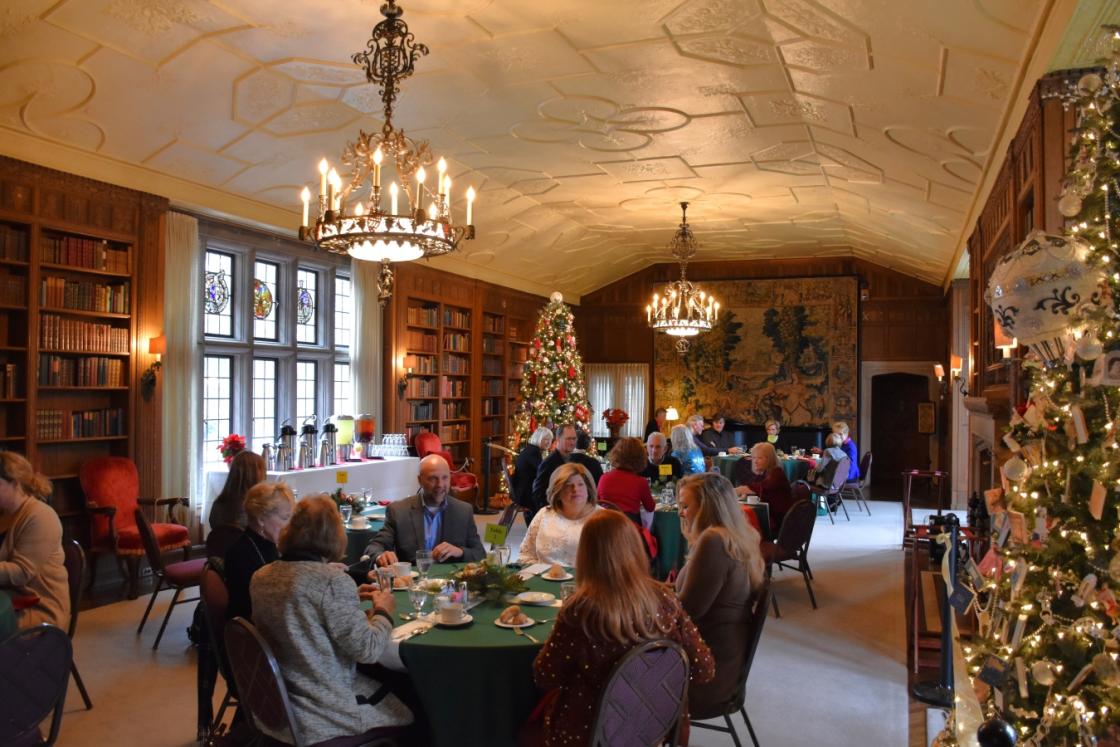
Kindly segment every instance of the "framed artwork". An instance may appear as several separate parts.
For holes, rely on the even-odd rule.
[[[1096,365],[1102,365],[1102,374],[1100,384],[1107,386],[1120,386],[1120,351],[1111,351]]]
[[[934,402],[921,402],[917,404],[918,410],[917,425],[919,434],[934,434],[936,431],[936,410]]]

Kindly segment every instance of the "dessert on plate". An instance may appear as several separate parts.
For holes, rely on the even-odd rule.
[[[551,578],[562,578],[568,575],[565,570],[559,563],[553,563],[547,572],[546,575]]]
[[[505,625],[525,625],[532,621],[522,612],[521,607],[515,604],[510,606],[503,610],[498,619],[499,622]]]

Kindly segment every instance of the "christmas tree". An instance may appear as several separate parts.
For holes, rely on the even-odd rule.
[[[1002,467],[1003,487],[987,494],[992,526],[991,551],[958,583],[975,591],[979,637],[964,649],[977,694],[988,713],[1008,721],[1024,745],[1115,745],[1120,743],[1117,710],[1120,706],[1120,605],[1120,536],[1118,532],[1120,468],[1117,433],[1120,403],[1120,339],[1116,334],[1120,216],[1120,58],[1115,54],[1105,73],[1086,73],[1069,96],[1078,113],[1071,162],[1058,209],[1071,220],[1062,237],[1035,232],[996,265],[989,282],[989,304],[1006,333],[1032,349],[1023,363],[1031,387],[1028,401],[1017,404],[1003,442],[1013,454]]]
[[[516,449],[540,426],[550,427],[567,423],[575,423],[578,428],[586,430],[590,413],[582,361],[577,349],[573,315],[559,293],[553,293],[548,304],[541,311],[529,346],[529,356],[524,368],[520,400],[518,404],[510,437],[510,447]]]

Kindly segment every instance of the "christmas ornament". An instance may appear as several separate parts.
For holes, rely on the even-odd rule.
[[[1030,670],[1032,678],[1036,683],[1047,688],[1055,682],[1056,677],[1052,663],[1045,660],[1038,660],[1032,664]]]
[[[550,296],[550,301],[555,304],[563,303],[563,297],[562,293],[558,292],[553,292]]]
[[[1059,211],[1063,216],[1072,218],[1078,215],[1081,211],[1083,204],[1081,196],[1074,192],[1070,191],[1063,195],[1058,202],[1058,207]]]
[[[1083,239],[1050,235],[1037,230],[1032,232],[1020,246],[1000,260],[991,274],[986,298],[1002,328],[1009,337],[1017,337],[1021,344],[1029,345],[1044,362],[1050,365],[1063,359],[1072,321],[1089,305],[1099,302],[1094,296],[1100,277],[1100,271],[1090,269],[1084,264],[1090,247]]]
[[[977,737],[981,747],[1013,747],[1017,742],[1017,736],[1013,728],[1006,722],[998,718],[991,718],[980,725],[977,730]]]
[[[577,373],[574,367],[569,367],[568,371],[568,375],[569,379],[573,379],[576,377],[576,373]]]
[[[1114,554],[1109,563],[1108,567],[1108,571],[1110,575],[1115,581],[1120,582],[1120,553]]]
[[[1029,473],[1030,469],[1025,461],[1016,455],[1007,460],[1002,467],[1003,472],[1007,479],[1013,482],[1019,482],[1026,478]]]
[[[567,395],[565,389],[561,386],[555,393],[556,400],[560,402],[565,402]]]
[[[1083,95],[1095,94],[1103,85],[1103,81],[1100,75],[1096,73],[1087,73],[1080,78],[1077,85],[1078,92]]]
[[[1095,334],[1085,334],[1077,342],[1076,349],[1077,356],[1084,360],[1094,360],[1100,357],[1103,353],[1102,343]]]

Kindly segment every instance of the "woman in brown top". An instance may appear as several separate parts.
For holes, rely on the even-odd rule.
[[[648,640],[669,639],[683,646],[691,663],[690,686],[711,680],[716,670],[712,655],[671,590],[649,577],[648,563],[641,541],[630,520],[617,511],[599,511],[586,521],[577,551],[577,590],[562,607],[553,630],[534,663],[534,680],[541,689],[559,689],[545,715],[543,733],[545,746],[588,744],[600,696],[613,666],[628,650]]]
[[[36,472],[25,458],[11,451],[1,451],[0,456],[0,589],[18,596],[38,597],[39,602],[17,612],[18,626],[23,629],[47,622],[66,631],[69,622],[70,612],[68,578],[64,563],[61,523],[55,511],[42,501],[52,493],[51,483],[42,475]]]
[[[682,606],[695,623],[717,662],[715,679],[689,688],[689,707],[692,717],[703,719],[720,715],[724,704],[734,695],[746,652],[746,625],[751,613],[749,602],[752,591],[762,585],[764,570],[759,533],[747,523],[730,482],[720,474],[706,473],[684,477],[679,487],[679,502],[682,527],[690,548],[689,557],[677,578],[676,583]]]

